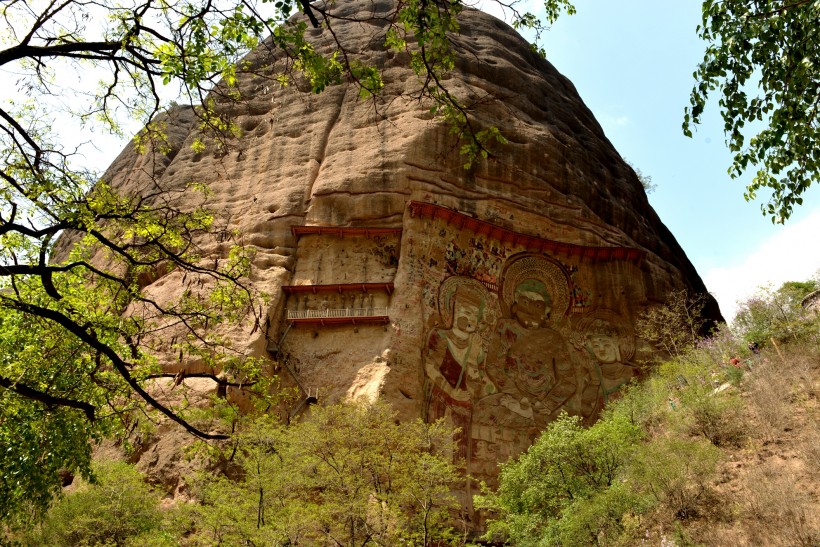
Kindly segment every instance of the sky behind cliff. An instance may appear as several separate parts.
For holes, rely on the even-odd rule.
[[[753,293],[757,286],[771,282],[777,286],[785,280],[805,280],[820,268],[820,187],[810,188],[803,206],[797,209],[785,226],[775,225],[759,211],[763,199],[747,203],[742,196],[751,174],[743,180],[733,180],[726,174],[732,158],[724,143],[723,128],[715,101],[707,106],[707,122],[689,139],[682,134],[681,123],[694,80],[692,75],[705,50],[695,31],[701,16],[701,2],[659,2],[655,0],[575,0],[577,15],[560,18],[545,36],[544,43],[548,58],[574,85],[620,154],[652,179],[658,188],[648,197],[662,220],[669,227],[701,275],[708,289],[717,297],[727,321],[734,316],[736,300]],[[533,1],[530,10],[541,4]]]

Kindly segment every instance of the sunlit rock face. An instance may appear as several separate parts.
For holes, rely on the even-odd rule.
[[[281,372],[323,403],[361,396],[386,398],[404,418],[445,419],[460,428],[457,454],[473,477],[493,482],[498,464],[526,449],[542,429],[563,410],[592,421],[618,388],[637,374],[636,364],[652,352],[635,334],[636,317],[648,306],[663,301],[670,290],[684,288],[697,293],[706,292],[698,274],[652,208],[636,175],[617,153],[571,84],[507,25],[484,13],[468,10],[461,17],[459,65],[443,83],[472,110],[476,127],[498,126],[509,142],[491,158],[465,171],[456,138],[414,97],[420,82],[407,67],[407,57],[383,48],[385,27],[377,18],[366,24],[339,21],[334,29],[340,41],[384,71],[384,95],[374,101],[361,101],[353,85],[335,85],[316,96],[268,79],[277,54],[262,46],[247,58],[251,72],[241,74],[239,89],[249,103],[228,107],[243,134],[221,152],[196,154],[190,145],[202,135],[192,111],[172,110],[167,119],[172,155],[138,156],[130,146],[114,163],[106,176],[118,189],[133,192],[152,184],[172,190],[193,181],[207,183],[213,191],[207,205],[256,252],[252,284],[271,297],[265,304],[266,327],[241,326],[230,332],[235,349],[276,360]],[[174,271],[145,287],[159,298],[174,298],[187,282]],[[350,15],[388,12],[386,2],[341,2],[335,10]],[[204,249],[215,257],[225,253],[227,245],[216,244]],[[328,37],[315,31],[320,43],[330,48]],[[720,317],[712,300],[707,313]]]

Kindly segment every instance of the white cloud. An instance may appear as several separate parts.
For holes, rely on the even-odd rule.
[[[605,114],[602,114],[599,118],[604,126],[621,127],[628,125],[632,122],[629,117],[625,115],[617,116],[617,117]]]
[[[820,267],[820,210],[816,210],[805,218],[793,224],[786,225],[775,234],[762,241],[758,247],[741,262],[731,266],[711,268],[704,276],[705,285],[717,299],[724,317],[729,321],[733,319],[737,309],[737,301],[753,295],[758,287],[769,284],[776,288],[784,282],[789,280],[800,281],[810,278]]]

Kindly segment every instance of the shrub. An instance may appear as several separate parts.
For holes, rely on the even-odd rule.
[[[661,437],[643,445],[637,450],[629,467],[629,479],[637,491],[649,494],[668,507],[677,518],[686,519],[698,515],[701,502],[708,491],[707,481],[713,476],[721,452],[713,445],[702,440],[683,439],[672,437]]]
[[[670,356],[677,356],[682,355],[694,348],[698,340],[703,336],[705,323],[702,314],[706,301],[706,295],[691,295],[685,290],[677,290],[669,293],[664,304],[658,305],[650,308],[640,315],[636,324],[636,334]]]
[[[94,483],[83,484],[60,500],[49,510],[41,526],[30,535],[29,541],[32,545],[55,546],[94,546],[159,545],[166,544],[161,531],[162,518],[159,509],[159,499],[144,481],[142,475],[127,463],[111,461],[97,463],[93,465]]]
[[[564,541],[583,543],[600,532],[619,529],[622,514],[618,508],[630,505],[621,491],[606,493],[614,485],[624,465],[640,439],[640,430],[623,415],[611,415],[587,429],[582,427],[580,418],[562,414],[555,422],[551,423],[531,448],[517,460],[501,466],[499,491],[476,498],[476,506],[493,509],[499,513],[499,517],[489,523],[487,539],[505,535],[515,545],[550,544],[556,536],[564,537]],[[577,538],[573,535],[583,529],[583,537]]]
[[[620,388],[620,397],[611,403],[605,410],[603,416],[620,416],[639,428],[651,437],[655,432],[663,429],[669,421],[669,414],[675,410],[675,403],[670,400],[670,392],[666,381],[654,374],[639,383],[633,382]]]
[[[786,425],[790,418],[790,414],[788,402],[792,391],[788,376],[783,373],[782,367],[770,361],[765,361],[755,368],[747,377],[744,388],[747,393],[749,405],[758,419],[760,426],[756,431],[764,440],[773,441]]]
[[[659,370],[659,376],[670,395],[670,406],[674,407],[674,412],[669,413],[670,425],[689,434],[702,435],[717,446],[736,445],[744,438],[745,432],[744,420],[741,415],[742,403],[735,389],[717,391],[719,387],[727,382],[730,378],[728,371],[732,367],[724,367],[722,363],[715,361],[709,351],[695,351],[662,364]]]
[[[783,541],[789,545],[812,547],[820,544],[820,529],[817,525],[817,521],[812,519],[812,504],[811,495],[795,476],[779,467],[768,465],[748,474],[743,495],[744,507],[748,516],[759,522],[759,526],[753,526],[753,530],[759,536],[757,540],[762,544],[775,544]]]
[[[610,487],[602,490],[587,498],[582,498],[565,508],[561,519],[556,520],[542,544],[566,547],[596,545],[616,546],[621,545],[634,545],[641,532],[639,515],[652,505],[651,500],[622,483],[615,483]]]
[[[816,337],[820,323],[816,317],[804,315],[801,302],[804,297],[818,288],[818,280],[810,280],[805,282],[785,282],[775,291],[771,286],[759,288],[757,294],[740,303],[733,325],[749,344],[767,345],[771,340],[779,341],[794,340]]]

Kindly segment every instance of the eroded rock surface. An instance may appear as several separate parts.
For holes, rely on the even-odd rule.
[[[130,146],[114,163],[106,176],[117,189],[134,192],[150,183],[177,189],[192,181],[207,183],[213,192],[208,205],[256,251],[252,283],[270,296],[265,329],[238,328],[231,334],[235,347],[251,355],[276,357],[281,370],[323,403],[353,396],[384,396],[405,417],[444,418],[460,428],[459,452],[472,476],[492,482],[500,462],[523,451],[543,428],[563,410],[593,420],[607,399],[637,373],[636,362],[652,350],[634,335],[637,314],[675,289],[707,292],[692,265],[649,204],[637,176],[614,149],[572,85],[503,22],[470,9],[462,15],[459,63],[446,83],[452,93],[471,105],[479,127],[498,126],[509,141],[495,157],[465,172],[456,139],[412,95],[420,85],[403,55],[384,51],[384,26],[339,22],[334,30],[341,41],[383,70],[386,85],[382,99],[361,101],[354,86],[336,85],[315,96],[265,78],[276,56],[263,46],[247,58],[255,74],[241,74],[239,88],[249,104],[230,107],[243,135],[222,152],[196,154],[190,145],[201,136],[193,113],[180,109],[169,114],[170,156],[139,156]],[[176,297],[185,285],[180,273],[174,271],[145,287],[159,299]],[[383,2],[345,2],[336,9],[349,14],[389,10]],[[226,246],[211,246],[205,251],[219,257]],[[707,313],[720,317],[713,301]]]

